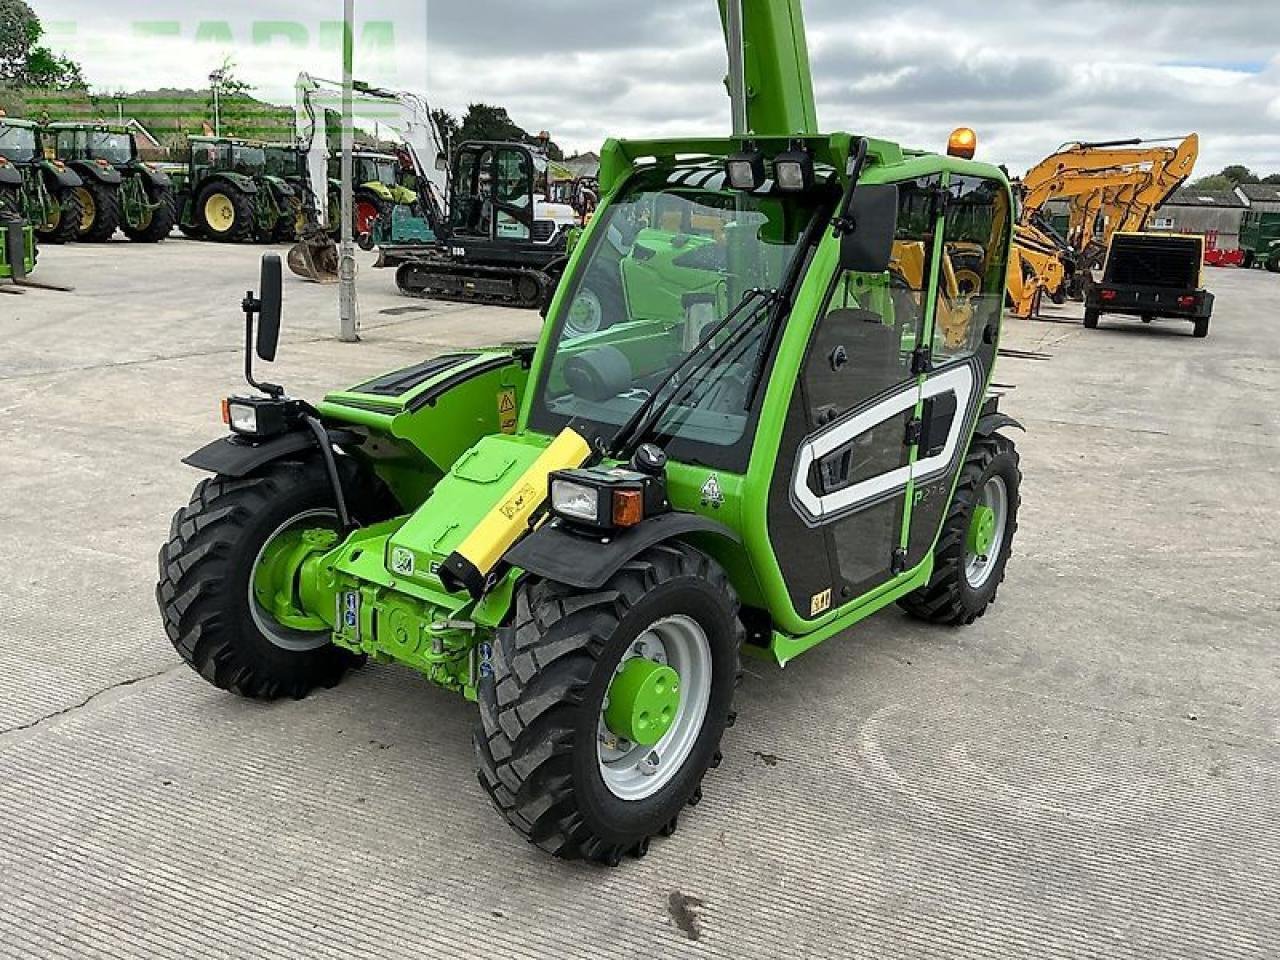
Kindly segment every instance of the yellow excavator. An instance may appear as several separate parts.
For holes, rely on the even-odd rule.
[[[1093,271],[1102,264],[1112,236],[1117,232],[1138,232],[1145,228],[1148,216],[1188,180],[1198,158],[1199,138],[1195,133],[1176,141],[1135,140],[1067,144],[1028,172],[1020,185],[1021,209],[1007,285],[1016,314],[1024,319],[1035,315],[1045,294],[1056,302],[1082,298]],[[1055,231],[1045,215],[1045,205],[1054,200],[1068,200],[1071,221],[1065,237]]]

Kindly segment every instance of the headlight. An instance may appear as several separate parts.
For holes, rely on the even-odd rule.
[[[256,407],[234,402],[228,402],[228,422],[233,432],[253,435],[258,433],[258,419]]]
[[[787,192],[802,192],[808,190],[813,186],[815,178],[815,168],[812,156],[803,148],[803,144],[793,145],[791,149],[777,156],[774,167],[776,181],[780,190]]]
[[[600,489],[571,481],[553,479],[551,486],[551,499],[552,511],[558,515],[596,524],[600,517]]]
[[[669,511],[665,481],[659,466],[657,475],[644,474],[632,469],[600,467],[557,472],[550,477],[550,502],[552,514],[570,525],[589,528],[594,532],[605,533],[635,526],[649,518]]]
[[[731,155],[726,162],[726,174],[729,185],[733,190],[748,191],[755,191],[763,185],[765,180],[765,162],[763,154],[756,150],[749,150],[741,153]]]

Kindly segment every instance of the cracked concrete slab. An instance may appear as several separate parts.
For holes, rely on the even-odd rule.
[[[0,958],[564,957],[1251,958],[1280,956],[1280,671],[1275,653],[1280,573],[1280,412],[1265,392],[1280,381],[1277,277],[1214,271],[1220,311],[1210,340],[1192,341],[1188,328],[1110,323],[1086,333],[1071,308],[1049,323],[1010,323],[1009,347],[1052,357],[1001,361],[1007,409],[1029,427],[1018,439],[1027,480],[1016,555],[996,607],[970,630],[931,630],[889,611],[780,670],[752,662],[738,697],[739,718],[701,804],[645,859],[611,872],[549,861],[498,824],[472,775],[472,708],[395,668],[370,667],[300,703],[249,704],[212,690],[176,660],[154,610],[155,553],[197,477],[178,460],[221,430],[216,400],[239,384],[240,296],[255,280],[257,250],[172,242],[155,249],[70,247],[50,252],[40,270],[81,287],[72,295],[37,292],[0,301],[0,457],[0,884]],[[333,290],[286,282],[286,340],[272,377],[309,396],[457,346],[534,336],[538,318],[518,311],[423,304],[396,296],[390,275],[364,269],[365,343],[337,345]]]

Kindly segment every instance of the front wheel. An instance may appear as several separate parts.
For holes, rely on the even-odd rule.
[[[244,242],[252,239],[255,225],[255,213],[252,199],[230,183],[214,182],[201,192],[196,203],[197,224],[202,238],[223,242]]]
[[[290,577],[289,556],[306,547],[307,537],[333,537],[339,526],[327,473],[319,460],[275,464],[246,479],[218,477],[200,482],[189,504],[174,515],[167,544],[160,550],[156,596],[169,638],[182,659],[212,685],[252,699],[303,698],[316,687],[333,687],[361,658],[330,643],[330,628],[303,608]],[[359,490],[353,470],[346,470],[351,503],[362,505],[366,520],[386,518],[374,505],[388,502],[377,490]]]
[[[152,205],[146,207],[140,212],[136,223],[124,223],[122,228],[131,241],[142,243],[158,243],[169,236],[177,220],[177,209],[172,188],[162,187],[147,197]]]
[[[586,593],[543,581],[527,582],[518,590],[513,624],[499,631],[489,661],[483,661],[479,691],[480,719],[475,738],[480,782],[503,817],[520,835],[556,857],[617,864],[625,854],[644,855],[653,835],[670,835],[684,806],[700,800],[703,775],[720,761],[720,740],[729,720],[742,633],[736,595],[722,569],[705,555],[682,544],[654,547],[627,565],[598,591]]]
[[[929,584],[900,600],[900,606],[917,619],[948,625],[967,625],[984,615],[1003,581],[1017,526],[1021,478],[1019,456],[1012,441],[999,434],[975,439],[964,465],[960,480],[935,551],[934,569]]]

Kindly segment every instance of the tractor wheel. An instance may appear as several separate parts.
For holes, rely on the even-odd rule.
[[[623,294],[621,282],[615,266],[612,272],[599,268],[586,278],[577,291],[565,322],[565,336],[576,337],[597,333],[609,328],[623,306]]]
[[[78,236],[83,215],[83,209],[78,190],[66,189],[59,192],[54,199],[58,209],[51,221],[37,228],[36,234],[40,240],[49,243],[60,244],[74,241]]]
[[[1100,315],[1100,311],[1093,309],[1086,309],[1084,315],[1083,324],[1086,329],[1097,329],[1099,325]]]
[[[251,240],[255,226],[255,213],[253,201],[238,189],[223,183],[212,183],[198,194],[195,214],[202,238],[221,242],[236,243]]]
[[[1198,339],[1204,339],[1208,337],[1210,328],[1210,318],[1199,318],[1194,321],[1194,327],[1193,336]]]
[[[737,598],[723,570],[706,555],[680,544],[655,546],[624,567],[598,590],[586,593],[543,581],[525,582],[517,592],[513,624],[498,631],[490,660],[482,660],[479,694],[480,718],[475,738],[480,783],[509,825],[543,850],[563,859],[585,859],[615,866],[626,853],[642,857],[654,835],[670,835],[684,806],[699,802],[703,775],[720,761],[720,740],[729,721],[742,635]]]
[[[1255,253],[1252,251],[1244,251],[1243,258],[1241,265],[1242,268],[1248,270],[1253,268],[1255,264]]]
[[[278,221],[271,238],[272,242],[279,243],[292,243],[298,239],[305,224],[305,217],[301,203],[296,201],[286,204],[286,212]]]
[[[305,613],[281,578],[288,568],[278,565],[310,531],[338,530],[338,520],[326,471],[318,458],[301,462],[277,463],[246,479],[218,477],[200,482],[189,504],[174,515],[168,543],[160,550],[156,595],[168,636],[182,658],[212,685],[252,699],[303,698],[316,687],[333,687],[363,659],[330,643],[330,628]],[[350,504],[363,512],[362,520],[381,520],[395,513],[386,493],[362,482],[342,459]]]
[[[153,243],[162,241],[170,235],[177,219],[176,207],[173,192],[168,188],[161,188],[155,195],[150,197],[151,202],[158,204],[155,208],[144,211],[142,219],[135,225],[123,224],[122,229],[132,242]]]
[[[1280,273],[1280,252],[1271,256],[1266,263],[1266,269],[1273,273]]]
[[[951,625],[970,625],[995,602],[997,590],[1004,578],[1017,526],[1021,477],[1019,458],[1014,443],[1002,435],[976,439],[968,455],[935,552],[934,570],[930,583],[898,602],[910,615],[929,622]]]
[[[82,186],[75,191],[80,200],[82,211],[77,239],[82,242],[93,242],[98,243],[110,241],[120,225],[121,217],[118,186],[105,183],[86,177]]]

